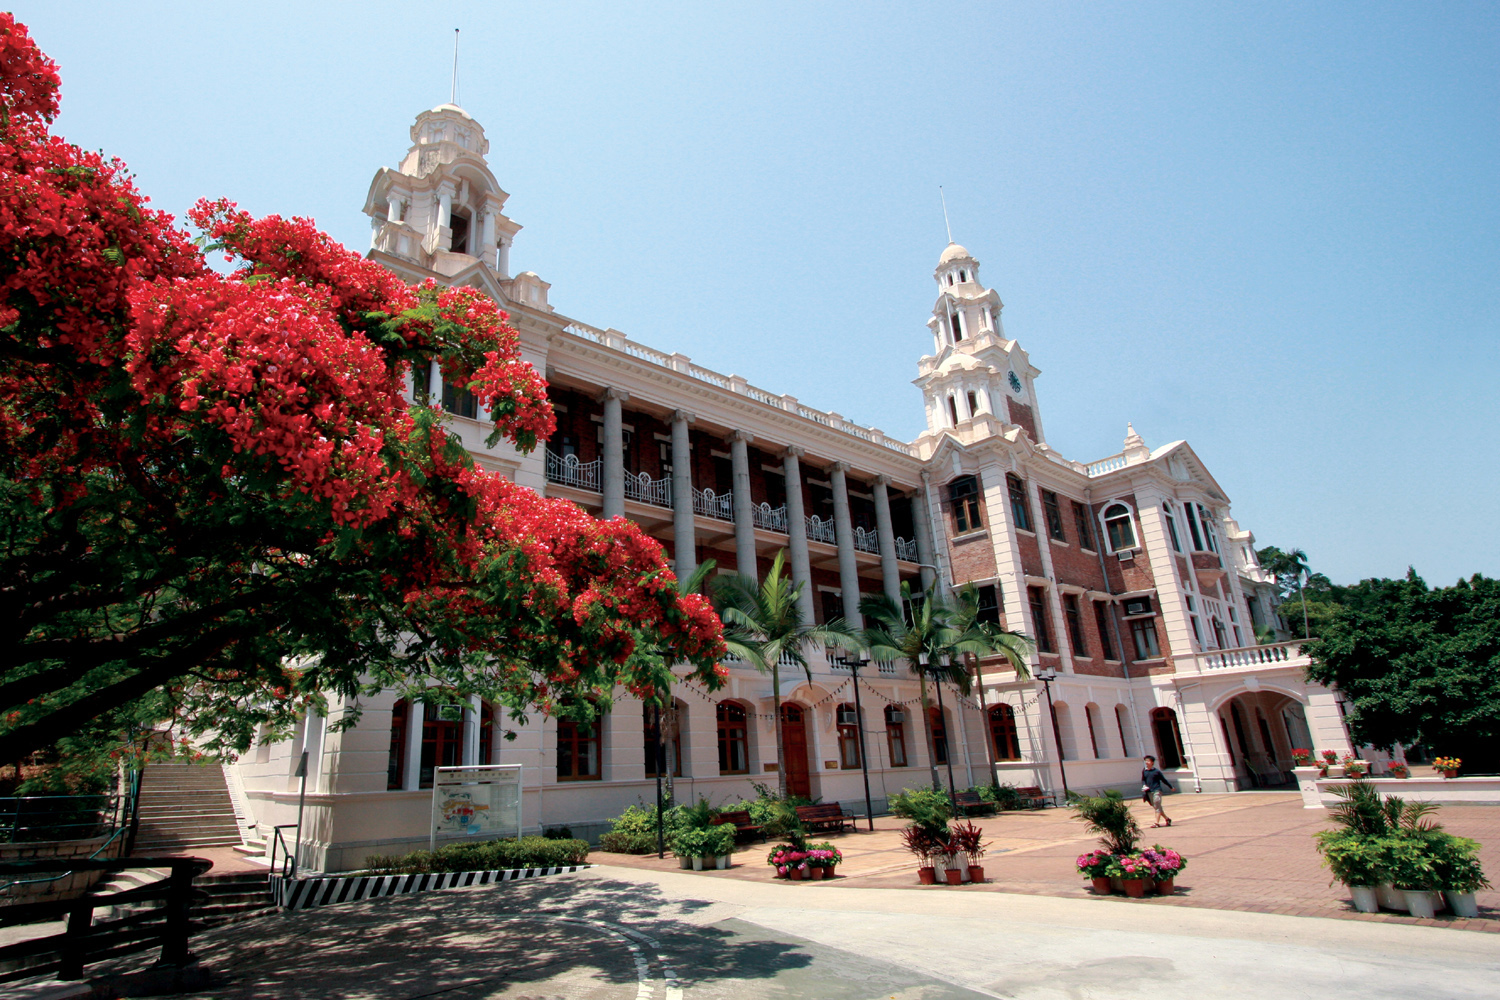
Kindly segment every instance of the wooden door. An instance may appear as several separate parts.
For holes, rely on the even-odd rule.
[[[784,754],[788,794],[810,799],[811,794],[804,710],[801,706],[788,703],[781,705]]]

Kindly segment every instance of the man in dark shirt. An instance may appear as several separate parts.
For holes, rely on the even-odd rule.
[[[1156,820],[1152,827],[1171,826],[1172,821],[1162,810],[1163,787],[1174,790],[1175,788],[1157,766],[1154,756],[1147,755],[1144,759],[1144,765],[1141,777],[1143,798],[1155,809]]]

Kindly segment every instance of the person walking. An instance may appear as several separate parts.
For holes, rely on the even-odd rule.
[[[1151,805],[1155,812],[1156,822],[1152,824],[1153,828],[1172,825],[1172,821],[1164,812],[1162,804],[1164,787],[1175,791],[1176,789],[1157,766],[1155,757],[1148,755],[1144,758],[1144,765],[1141,775],[1143,801]]]

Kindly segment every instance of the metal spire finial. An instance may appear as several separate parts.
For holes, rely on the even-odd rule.
[[[944,217],[949,243],[952,244],[953,242],[951,231],[951,226],[946,208],[946,202],[942,184],[939,187]]]
[[[458,106],[458,98],[459,94],[458,83],[459,28],[455,28],[454,56],[452,76],[452,84],[450,98],[450,104]]]

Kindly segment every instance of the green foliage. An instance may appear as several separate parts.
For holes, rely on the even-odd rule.
[[[1477,855],[1479,844],[1469,839],[1445,834],[1440,843],[1433,845],[1433,867],[1439,887],[1456,892],[1473,892],[1492,886],[1483,871]]]
[[[1315,835],[1319,850],[1335,881],[1350,886],[1374,886],[1386,881],[1381,865],[1382,855],[1376,847],[1379,838],[1359,835],[1346,829],[1326,830]]]
[[[1393,795],[1382,800],[1375,786],[1361,778],[1334,789],[1340,801],[1328,811],[1337,827],[1314,835],[1325,863],[1336,881],[1353,886],[1388,884],[1407,889],[1450,889],[1466,893],[1488,885],[1477,857],[1478,843],[1446,832],[1431,816],[1438,810],[1434,804],[1407,802]]]
[[[1115,855],[1126,855],[1134,851],[1141,835],[1139,827],[1130,812],[1129,807],[1120,792],[1110,789],[1097,796],[1076,796],[1069,802],[1077,817],[1084,822],[1087,832],[1100,835],[1099,842],[1104,849]]]
[[[989,790],[993,797],[992,799],[1000,810],[1014,810],[1022,807],[1023,799],[1015,786],[1010,784],[999,784],[981,787]]]
[[[714,809],[706,798],[700,797],[696,803],[690,806],[682,806],[680,815],[682,821],[687,827],[700,830],[709,828],[716,813]]]
[[[678,857],[716,857],[732,854],[735,846],[735,829],[731,824],[705,827],[687,827],[678,830],[673,837],[672,848],[674,855]]]
[[[952,802],[946,792],[924,788],[906,790],[889,798],[889,809],[894,815],[911,820],[914,824],[933,836],[941,835],[946,838],[947,825],[953,814]]]
[[[1350,701],[1349,725],[1356,742],[1382,747],[1419,743],[1445,754],[1461,757],[1471,769],[1481,772],[1500,770],[1500,581],[1478,575],[1447,588],[1431,589],[1412,571],[1403,580],[1367,580],[1351,587],[1332,587],[1323,598],[1336,607],[1313,632],[1320,639],[1307,647],[1314,661],[1307,674],[1311,680],[1340,689]],[[1309,590],[1309,617],[1314,614],[1314,594]]]
[[[814,804],[811,799],[792,795],[783,796],[767,785],[757,782],[751,782],[752,788],[757,792],[757,798],[727,804],[719,809],[720,813],[729,812],[748,811],[753,822],[763,828],[763,833],[769,838],[785,839],[798,845],[805,842],[806,830],[794,812],[797,806]]]
[[[558,827],[549,827],[544,830],[542,836],[547,839],[558,840],[565,840],[574,839],[571,829],[567,826],[562,826]]]
[[[657,851],[656,809],[654,805],[637,804],[627,807],[622,814],[611,821],[611,829],[600,837],[600,849],[612,853],[639,855],[653,853]],[[669,807],[663,811],[663,834],[666,844],[670,845],[675,832],[686,825],[681,807]]]
[[[371,855],[366,860],[367,869],[374,874],[420,874],[433,872],[480,871],[540,867],[557,867],[584,864],[589,850],[586,841],[554,839],[536,836],[522,838],[446,845],[434,851],[418,851],[399,856]]]

